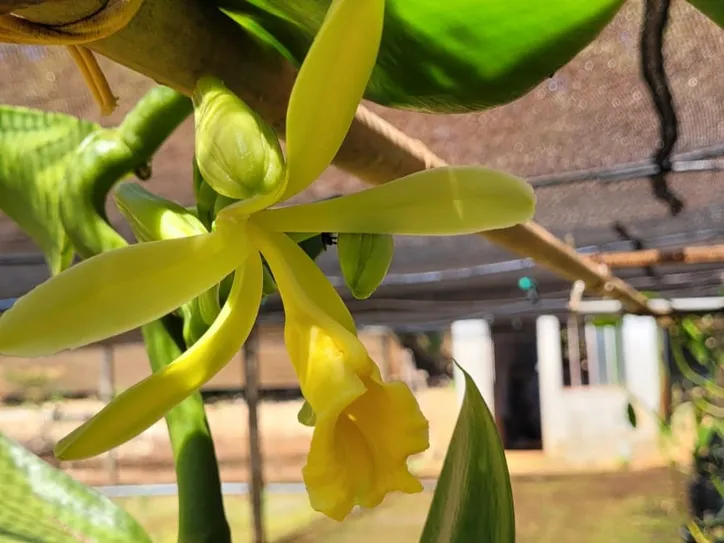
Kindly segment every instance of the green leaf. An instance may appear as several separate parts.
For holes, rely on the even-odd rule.
[[[365,96],[380,104],[401,108],[448,113],[481,110],[514,100],[553,74],[593,40],[623,5],[623,0],[447,0],[387,0],[384,32],[377,64]],[[255,27],[244,25],[248,32],[269,44],[269,34],[281,44],[280,53],[301,63],[332,0],[215,0],[220,7],[238,15],[244,13],[255,22]],[[264,36],[255,31],[259,27],[264,28]]]
[[[637,416],[634,407],[630,401],[627,404],[627,418],[632,428],[636,428],[637,426]]]
[[[619,315],[601,315],[599,316],[594,316],[590,321],[593,325],[597,327],[612,326],[616,326],[620,325],[622,321],[622,317]]]
[[[421,543],[476,542],[494,543],[515,543],[515,521],[511,485],[503,447],[493,418],[471,378],[464,371],[466,383],[465,397],[445,460],[421,539]]]
[[[98,129],[97,125],[67,115],[39,111],[20,107],[0,106],[0,208],[28,234],[44,253],[52,273],[56,274],[70,266],[73,259],[73,249],[60,221],[60,189],[67,167],[76,149],[88,134]]]
[[[87,543],[139,543],[150,542],[150,538],[130,515],[96,491],[74,480],[66,474],[54,468],[0,433],[0,540],[7,541],[42,543],[72,543],[80,541]]]
[[[724,29],[724,3],[720,0],[687,0],[693,5],[717,24]]]

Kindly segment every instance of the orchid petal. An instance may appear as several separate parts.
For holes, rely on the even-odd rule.
[[[243,267],[237,270],[229,297],[217,319],[209,329],[194,345],[171,364],[125,391],[91,419],[58,442],[55,451],[57,457],[64,460],[88,458],[102,453],[135,437],[159,420],[172,408],[207,382],[231,360],[246,340],[255,322],[261,300],[262,276],[261,260],[257,252],[252,252]]]
[[[255,225],[256,214],[248,222],[249,235],[265,258],[270,267],[284,304],[286,312],[304,312],[309,313],[318,310],[337,322],[352,334],[357,334],[353,318],[338,293],[311,258],[295,243],[286,235],[276,232],[265,231]]]
[[[226,230],[190,237],[138,244],[105,253],[89,259],[48,280],[18,300],[12,308],[0,317],[0,354],[25,357],[45,356],[105,339],[133,329],[163,316],[212,287],[235,269],[248,254],[250,248],[236,232]]]
[[[474,166],[436,168],[416,173],[386,184],[346,196],[318,202],[261,211],[254,216],[254,223],[266,229],[281,232],[321,232],[420,235],[451,235],[468,234],[485,230],[510,227],[530,219],[534,215],[535,199],[532,187],[523,180],[503,172]]]
[[[333,0],[324,21],[301,67],[291,94],[287,115],[287,186],[283,199],[287,199],[303,190],[316,179],[329,165],[339,149],[353,120],[358,105],[361,100],[375,64],[381,38],[384,15],[384,0]]]

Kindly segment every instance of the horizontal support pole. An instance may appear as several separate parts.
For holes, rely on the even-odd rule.
[[[671,264],[699,264],[724,262],[724,244],[720,245],[686,247],[671,249],[648,249],[642,250],[591,254],[590,258],[596,262],[600,263],[612,268],[632,268]]]

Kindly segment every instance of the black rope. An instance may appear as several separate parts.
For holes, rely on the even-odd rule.
[[[665,202],[669,205],[671,215],[677,215],[684,209],[684,203],[668,187],[667,176],[672,170],[671,155],[678,138],[678,122],[665,70],[663,46],[664,33],[669,19],[670,0],[646,0],[640,46],[642,75],[647,84],[658,115],[660,127],[661,142],[653,158],[658,171],[650,176],[652,190],[656,198]]]

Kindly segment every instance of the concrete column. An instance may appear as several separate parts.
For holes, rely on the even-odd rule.
[[[490,328],[488,322],[481,319],[457,321],[453,323],[451,329],[453,358],[470,376],[486,402],[491,412],[494,412],[494,397],[495,365],[494,351]],[[455,365],[454,372],[455,386],[457,391],[459,404],[461,406],[464,396],[465,383],[463,373]]]
[[[565,408],[562,397],[563,381],[561,332],[559,320],[554,316],[540,316],[536,322],[539,390],[540,397],[541,419],[543,448],[546,453],[553,453],[563,445],[566,437],[567,423]]]
[[[659,334],[659,330],[654,317],[627,315],[623,317],[622,330],[626,388],[632,394],[636,401],[641,403],[648,410],[658,414],[660,405],[661,389]]]

